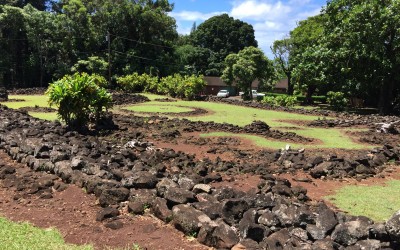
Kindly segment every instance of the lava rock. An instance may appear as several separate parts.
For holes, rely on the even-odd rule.
[[[172,221],[176,228],[182,231],[188,235],[193,233],[197,234],[202,226],[206,225],[211,223],[211,219],[207,215],[200,211],[188,205],[181,204],[173,207],[172,211],[173,217]]]

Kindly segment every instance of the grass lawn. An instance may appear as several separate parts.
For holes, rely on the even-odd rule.
[[[125,109],[137,112],[152,113],[180,113],[193,111],[193,109],[188,107],[170,106],[150,105],[143,106],[136,106],[132,107],[132,106]]]
[[[30,115],[33,117],[38,118],[43,120],[54,121],[58,119],[57,114],[56,112],[29,112],[29,116]]]
[[[363,144],[354,142],[350,137],[345,134],[346,131],[351,131],[351,129],[321,128],[315,128],[292,123],[289,121],[302,121],[305,123],[320,118],[317,116],[305,115],[278,111],[258,109],[231,105],[227,104],[210,102],[186,101],[177,100],[179,101],[170,103],[153,101],[134,105],[124,108],[137,112],[146,112],[142,115],[147,115],[152,112],[176,112],[183,107],[192,108],[202,108],[211,112],[202,116],[185,117],[193,121],[213,121],[219,123],[229,123],[235,125],[244,126],[249,124],[255,120],[260,120],[265,122],[274,129],[278,129],[284,131],[294,132],[302,136],[318,140],[312,144],[299,144],[289,143],[293,147],[322,148],[362,149],[371,148],[373,146],[367,146]],[[258,146],[275,149],[284,147],[288,143],[285,141],[279,141],[269,140],[262,137],[250,135],[241,135],[217,132],[219,133],[204,134],[203,136],[235,136],[251,140]],[[158,98],[166,98],[163,96],[145,94],[151,100]]]
[[[399,210],[400,206],[400,180],[387,181],[386,185],[366,186],[347,186],[342,188],[334,195],[326,197],[326,198],[342,210],[354,215],[361,215],[366,216],[376,221],[384,221],[390,218],[393,214]]]
[[[51,250],[55,249],[66,250],[86,250],[93,249],[93,247],[89,245],[84,246],[66,245],[61,235],[57,230],[51,229],[40,229],[33,226],[27,223],[14,223],[0,217],[0,234],[1,250]]]
[[[23,107],[33,107],[37,106],[42,107],[49,107],[48,102],[48,97],[44,95],[10,95],[9,98],[12,101],[0,103],[10,108],[17,109]],[[17,101],[13,102],[12,99],[25,100],[23,101]]]

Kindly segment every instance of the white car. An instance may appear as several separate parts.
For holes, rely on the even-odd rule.
[[[266,94],[260,93],[259,94],[256,90],[252,90],[252,94],[253,98],[262,97],[266,96],[264,95]],[[239,94],[241,97],[244,93],[245,92],[239,92]]]
[[[229,91],[227,90],[221,90],[217,93],[217,97],[221,97],[225,98],[229,97]]]

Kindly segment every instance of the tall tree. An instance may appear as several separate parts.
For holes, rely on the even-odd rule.
[[[203,71],[208,75],[220,76],[224,68],[224,60],[229,54],[238,52],[246,47],[252,46],[257,48],[257,42],[254,35],[254,30],[251,25],[240,20],[235,19],[226,14],[212,17],[201,24],[197,28],[192,34],[194,45],[199,47],[208,49],[212,51],[212,55],[208,61],[209,67]]]
[[[253,81],[257,79],[261,82],[266,81],[273,77],[274,71],[273,64],[264,54],[259,48],[251,47],[247,47],[240,51],[236,54],[231,54],[227,56],[225,60],[226,68],[224,69],[222,77],[223,81],[229,84],[233,84],[235,82],[240,89],[244,90],[245,94],[243,96],[252,98],[252,94],[251,87]]]
[[[288,80],[288,86],[287,93],[292,96],[294,89],[291,79],[292,81],[292,73],[294,66],[290,56],[291,56],[291,52],[293,48],[293,43],[291,39],[289,38],[285,38],[287,39],[278,40],[274,41],[274,42],[271,48],[276,60],[280,66],[281,70],[286,76]]]
[[[387,114],[391,111],[394,95],[399,92],[400,70],[400,2],[397,0],[371,0],[367,1],[359,0],[332,0],[328,2],[325,12],[328,18],[325,27],[326,47],[333,52],[333,57],[335,64],[339,69],[345,78],[336,78],[337,84],[349,86],[351,91],[366,91],[374,96],[373,93],[379,92],[379,97],[378,106],[381,114]]]
[[[290,37],[291,47],[289,53],[290,61],[290,65],[292,68],[291,74],[293,83],[297,85],[298,90],[302,91],[306,91],[306,103],[312,103],[312,96],[317,89],[324,88],[329,82],[325,73],[325,69],[330,60],[326,50],[321,44],[323,44],[324,36],[324,31],[325,15],[320,14],[299,22],[297,27],[290,32]]]

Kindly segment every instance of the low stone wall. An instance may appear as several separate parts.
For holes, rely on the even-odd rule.
[[[58,123],[37,120],[23,113],[10,110],[0,106],[0,148],[5,150],[13,159],[26,164],[33,170],[46,172],[57,176],[67,183],[73,183],[96,195],[102,208],[96,219],[107,221],[107,218],[118,218],[119,210],[127,207],[131,213],[140,214],[148,206],[154,215],[189,235],[196,235],[201,243],[221,249],[229,249],[240,244],[250,249],[398,249],[400,240],[400,214],[396,214],[387,223],[375,223],[366,217],[358,216],[350,216],[332,211],[323,203],[316,204],[309,202],[304,188],[293,186],[286,180],[277,178],[272,175],[264,174],[256,190],[246,193],[227,188],[213,188],[208,184],[221,181],[221,176],[212,170],[217,168],[212,161],[196,161],[193,156],[167,149],[156,149],[149,143],[138,140],[127,142],[121,142],[113,135],[106,137],[85,136],[67,130]],[[299,157],[300,152],[293,154],[288,151],[281,154],[281,160],[289,161],[290,157]],[[0,178],[4,178],[13,171],[4,169],[0,163]],[[144,120],[130,117],[138,120],[135,124],[140,124]],[[114,222],[116,229],[123,225]]]

